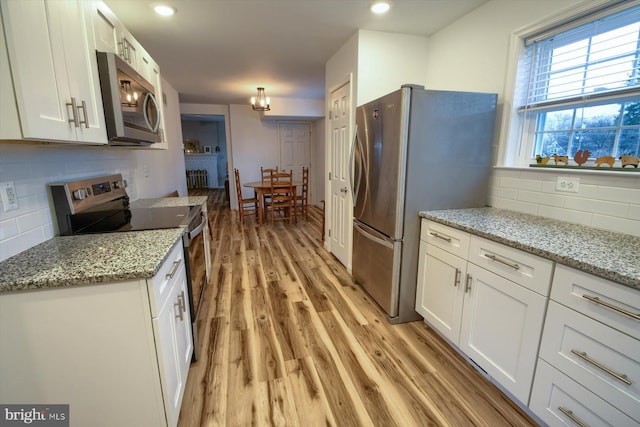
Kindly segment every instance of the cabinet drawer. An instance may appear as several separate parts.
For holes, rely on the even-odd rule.
[[[551,300],[548,309],[540,353],[540,357],[594,393],[636,420],[640,421],[640,341],[630,337]]]
[[[462,258],[466,258],[468,253],[470,235],[463,231],[424,219],[422,219],[421,234],[421,240],[440,248]]]
[[[520,250],[476,236],[471,236],[469,251],[469,261],[494,273],[517,283],[541,295],[548,296],[553,269],[553,261],[548,260]]]
[[[556,301],[640,340],[640,291],[592,275],[563,265],[557,265],[552,287],[551,298]]]
[[[638,426],[638,423],[611,405],[548,364],[543,360],[539,359],[529,408],[549,426],[572,426],[584,425],[596,427],[605,425],[616,426]],[[559,408],[564,409],[569,415]]]
[[[169,296],[173,276],[179,272],[180,268],[184,262],[184,256],[182,240],[178,240],[172,249],[156,275],[147,280],[149,289],[152,317],[156,317],[162,306]]]

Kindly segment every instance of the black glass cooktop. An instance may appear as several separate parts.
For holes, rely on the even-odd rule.
[[[171,228],[189,225],[192,207],[187,206],[175,207],[131,208],[123,208],[121,204],[115,203],[111,205],[106,204],[94,209],[70,216],[73,234],[105,233]]]

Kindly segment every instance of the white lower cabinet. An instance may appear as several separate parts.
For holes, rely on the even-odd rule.
[[[603,426],[620,427],[627,427],[638,426],[638,423],[607,402],[573,380],[569,377],[542,360],[538,364],[529,407],[541,420],[550,426],[589,427]]]
[[[551,426],[576,425],[576,418],[591,426],[640,426],[640,342],[638,338],[640,322],[640,292],[565,266],[558,265],[552,286],[550,303],[546,318],[530,406],[534,413]]]
[[[552,262],[518,250],[442,225],[423,220],[420,248],[416,302],[416,311],[424,317],[425,321],[455,345],[506,389],[524,404],[528,402],[534,373],[553,266]]]
[[[176,426],[192,353],[192,343],[182,244],[178,242],[157,274],[152,279],[7,293],[0,294],[0,401],[4,404],[70,404],[70,426],[131,426],[139,427]]]
[[[498,382],[523,403],[528,402],[531,385],[536,364],[538,349],[547,302],[547,298],[477,266],[469,262],[467,270],[468,278],[465,297],[459,347],[466,354]]]

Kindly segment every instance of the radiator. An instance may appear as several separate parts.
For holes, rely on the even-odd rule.
[[[187,188],[208,188],[208,174],[207,170],[201,169],[196,170],[186,170],[187,184]]]

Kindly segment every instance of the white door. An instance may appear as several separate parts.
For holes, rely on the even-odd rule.
[[[287,171],[292,170],[294,180],[302,180],[302,167],[310,167],[311,159],[310,153],[311,151],[311,125],[308,123],[289,123],[283,122],[278,124],[278,129],[280,153],[280,160],[279,165],[280,169]]]
[[[350,82],[331,92],[330,119],[329,174],[330,184],[330,196],[327,208],[329,214],[326,220],[327,225],[325,238],[329,243],[329,250],[342,264],[350,268],[351,263],[350,238],[352,231],[352,202],[349,177],[351,138],[350,120],[351,116]]]

